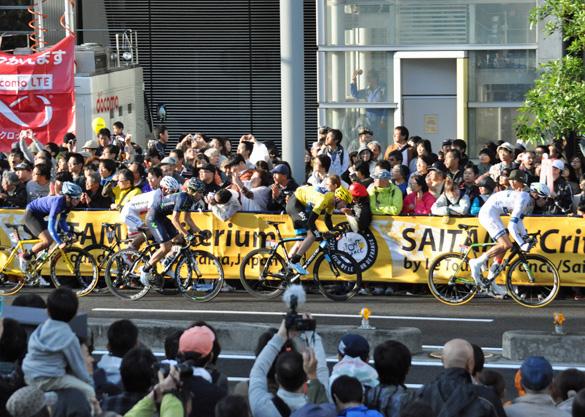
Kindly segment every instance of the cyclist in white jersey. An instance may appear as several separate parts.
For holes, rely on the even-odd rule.
[[[497,243],[491,249],[477,258],[469,261],[471,272],[474,279],[479,284],[482,279],[482,272],[489,258],[496,257],[488,274],[488,280],[500,273],[500,264],[505,254],[512,246],[508,232],[524,252],[530,249],[530,243],[525,241],[526,231],[522,220],[524,216],[530,213],[536,200],[550,196],[550,190],[545,184],[539,183],[531,184],[529,192],[524,191],[527,180],[525,173],[519,170],[513,170],[509,178],[512,189],[498,192],[490,196],[481,208],[478,216],[479,222],[486,230],[490,236]],[[494,296],[502,296],[506,294],[506,289],[493,281],[490,288]],[[503,224],[501,216],[505,214],[511,214],[507,229]]]

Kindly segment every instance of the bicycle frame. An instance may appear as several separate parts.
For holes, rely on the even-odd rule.
[[[40,239],[30,239],[28,240],[19,240],[11,252],[5,263],[0,268],[0,274],[19,275],[24,276],[25,273],[19,269],[9,268],[7,267],[12,264],[18,253],[24,249],[24,245],[33,245],[39,243]],[[47,257],[41,263],[34,263],[34,267],[31,271],[32,275],[40,274],[46,263],[55,256],[55,253],[60,252],[70,272],[74,273],[74,266],[71,261],[64,253],[62,249],[58,245],[54,244],[49,248]]]

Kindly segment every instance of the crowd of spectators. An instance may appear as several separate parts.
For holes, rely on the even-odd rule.
[[[512,170],[518,169],[526,173],[529,182],[541,181],[553,184],[552,197],[542,205],[533,209],[535,215],[585,215],[585,179],[583,169],[584,160],[580,150],[573,154],[565,153],[565,142],[559,141],[530,150],[521,145],[502,141],[483,144],[475,157],[467,155],[467,143],[462,139],[444,140],[440,149],[433,149],[430,141],[410,134],[406,127],[399,126],[394,129],[393,143],[384,150],[368,128],[359,129],[357,139],[344,138],[340,130],[326,127],[320,128],[316,140],[306,152],[305,178],[292,178],[290,164],[280,158],[277,147],[271,142],[262,143],[251,134],[244,134],[233,147],[229,139],[224,137],[209,137],[202,133],[181,135],[175,147],[170,147],[168,129],[162,125],[156,131],[156,140],[152,140],[143,148],[135,143],[119,121],[110,129],[102,128],[95,138],[79,145],[74,134],[67,134],[61,143],[40,144],[30,131],[23,131],[19,141],[7,156],[0,154],[1,183],[0,207],[22,208],[34,198],[59,193],[62,182],[73,181],[85,190],[80,208],[105,209],[119,209],[134,195],[156,189],[162,176],[169,175],[182,182],[196,176],[206,184],[205,197],[193,210],[210,210],[224,221],[238,211],[261,212],[285,212],[287,198],[299,185],[306,184],[324,188],[326,178],[339,175],[343,187],[358,183],[367,188],[372,214],[406,215],[475,216],[490,194],[510,188],[509,177]],[[347,143],[352,152],[346,151],[342,143]],[[340,202],[336,208],[342,210],[344,202]]]
[[[112,321],[107,332],[107,352],[96,362],[92,355],[93,347],[92,338],[78,337],[66,323],[77,313],[77,298],[69,289],[58,289],[50,293],[46,303],[49,319],[33,330],[27,341],[27,331],[18,321],[8,318],[0,319],[0,417],[113,417],[122,415],[128,417],[286,417],[359,417],[473,417],[477,416],[506,417],[585,417],[585,373],[572,367],[554,375],[551,363],[543,357],[532,356],[525,359],[517,372],[514,387],[507,387],[503,375],[493,369],[484,369],[484,355],[481,348],[463,339],[452,339],[443,346],[441,358],[443,369],[419,388],[407,388],[406,383],[412,362],[411,351],[401,342],[388,340],[372,347],[364,337],[358,334],[347,333],[337,341],[337,358],[330,372],[319,332],[301,332],[287,327],[284,319],[279,329],[268,329],[257,341],[254,364],[246,381],[232,382],[217,363],[223,349],[229,350],[209,323],[198,321],[182,330],[169,330],[164,340],[164,359],[160,360],[141,340],[140,331],[131,320]],[[16,298],[12,305],[44,307],[46,302],[38,295],[27,294]]]

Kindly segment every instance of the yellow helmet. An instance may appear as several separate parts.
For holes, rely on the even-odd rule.
[[[342,200],[349,204],[350,202],[351,204],[353,200],[351,195],[349,191],[345,187],[341,186],[335,190],[335,197],[340,200]]]

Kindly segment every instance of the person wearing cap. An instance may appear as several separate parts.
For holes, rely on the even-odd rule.
[[[464,216],[468,214],[471,203],[470,204],[469,196],[464,193],[454,181],[451,177],[447,176],[445,180],[443,193],[437,199],[431,208],[431,214],[438,216]]]
[[[340,209],[341,212],[345,214],[349,224],[353,231],[357,233],[361,231],[366,231],[370,226],[372,219],[372,213],[370,203],[369,195],[366,187],[359,182],[355,182],[350,185],[349,190],[352,197],[352,202],[346,207]]]
[[[493,193],[496,187],[496,183],[489,175],[482,178],[477,184],[479,191],[479,195],[475,197],[472,203],[470,210],[470,215],[474,216],[478,215],[481,208],[488,199]]]
[[[19,178],[15,172],[9,171],[4,171],[2,175],[2,179],[0,191],[0,207],[13,208],[25,208],[27,201],[27,196],[26,187],[20,183]]]
[[[367,146],[368,143],[373,140],[373,134],[372,130],[366,127],[359,127],[357,131],[357,139],[352,140],[348,147],[348,152],[352,152],[357,151],[362,148]]]
[[[247,165],[244,158],[241,154],[236,154],[227,161],[223,167],[228,179],[236,175],[239,177],[240,181],[245,182],[250,180],[255,171],[254,169],[250,169]],[[228,188],[237,191],[237,187],[232,184],[226,188]]]
[[[278,330],[257,356],[250,373],[249,388],[249,404],[253,417],[275,417],[284,416],[287,411],[293,413],[303,407],[308,403],[317,403],[324,394],[325,387],[329,387],[329,374],[326,357],[321,337],[317,332],[306,332],[307,340],[312,340],[312,348],[306,348],[303,354],[296,351],[281,352],[285,343],[294,341],[298,334],[297,330],[287,329],[283,319]],[[275,397],[269,390],[267,376],[274,363],[275,378],[279,386]]]
[[[178,356],[178,361],[184,365],[191,366],[193,370],[193,376],[187,378],[183,380],[183,390],[191,393],[194,399],[193,406],[190,417],[204,417],[213,416],[215,407],[218,402],[228,394],[224,389],[214,384],[211,374],[205,367],[213,361],[213,346],[215,339],[215,335],[212,330],[205,326],[193,326],[183,332],[179,339]]]
[[[368,193],[370,197],[370,204],[373,215],[398,215],[402,211],[403,201],[403,196],[401,190],[391,182],[392,177],[390,172],[385,169],[380,169],[371,176],[374,180],[373,184],[368,187]]]
[[[330,378],[331,386],[335,380],[342,375],[346,375],[358,379],[363,386],[370,388],[376,387],[379,383],[377,371],[368,363],[370,351],[370,346],[367,340],[361,335],[349,333],[343,336],[338,343],[337,352],[338,363],[333,366]]]
[[[159,165],[161,169],[164,176],[169,176],[174,178],[181,183],[185,180],[178,174],[176,169],[177,165],[177,160],[174,158],[169,156],[162,159]]]
[[[472,345],[468,341],[461,339],[452,339],[443,346],[442,359],[443,369],[433,381],[425,385],[412,400],[421,399],[431,406],[435,415],[458,416],[464,416],[468,417],[477,416],[504,417],[506,416],[500,400],[494,390],[489,387],[473,384],[471,376],[474,366],[474,353]]]
[[[298,187],[298,185],[294,179],[290,175],[289,167],[285,164],[279,164],[274,167],[271,172],[272,173],[273,183],[270,187],[271,189],[271,199],[268,205],[268,210],[270,211],[281,212],[286,211],[286,200],[295,192]]]
[[[425,177],[425,181],[428,187],[429,191],[437,200],[444,191],[445,180],[447,175],[445,171],[444,166],[440,161],[436,161],[430,168],[429,166],[427,174]]]
[[[495,258],[488,272],[488,281],[500,274],[502,260],[507,251],[513,247],[509,234],[524,252],[531,250],[531,244],[527,239],[527,233],[522,219],[526,215],[531,213],[534,205],[550,196],[550,191],[545,184],[533,183],[530,187],[529,192],[525,191],[526,177],[525,173],[516,169],[509,174],[511,189],[494,193],[484,204],[481,208],[478,216],[480,225],[484,227],[496,244],[479,257],[469,261],[471,273],[477,284],[481,285],[482,279],[482,271],[490,258]],[[506,288],[496,284],[494,279],[489,287],[493,295],[499,297],[506,295]],[[500,216],[510,213],[510,218],[507,229],[503,224]]]
[[[507,417],[570,417],[569,413],[561,409],[557,408],[550,394],[549,389],[553,379],[553,369],[549,361],[543,357],[539,356],[530,356],[523,361],[520,369],[521,377],[521,385],[526,391],[526,395],[517,398],[513,400],[511,405],[507,406],[505,410]]]
[[[500,162],[491,166],[489,172],[489,174],[496,182],[503,169],[507,169],[512,170],[517,168],[517,165],[514,161],[515,157],[514,148],[509,142],[505,142],[497,147],[497,154]]]
[[[556,215],[565,215],[571,212],[573,193],[569,183],[562,177],[562,173],[565,168],[565,164],[561,159],[556,159],[551,162],[552,168],[553,188],[551,192],[552,201],[548,205],[545,214]]]
[[[205,187],[204,196],[219,191],[220,187],[217,182],[220,180],[217,170],[216,166],[211,164],[207,164],[198,169],[198,176],[200,180],[204,183]]]

